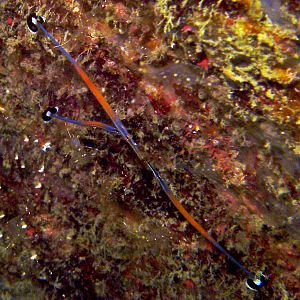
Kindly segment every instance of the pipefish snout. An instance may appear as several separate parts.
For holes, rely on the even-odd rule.
[[[98,126],[96,126],[95,122],[85,122],[72,120],[58,115],[56,108],[48,108],[43,114],[43,118],[45,121],[49,121],[53,118],[66,122],[81,126],[93,126],[102,128],[110,132],[117,132],[129,145],[140,159],[151,171],[164,192],[169,199],[186,220],[204,237],[222,253],[236,266],[245,273],[248,278],[246,284],[249,289],[258,290],[267,282],[265,275],[260,271],[257,276],[252,273],[239,262],[208,233],[191,215],[183,206],[179,200],[172,191],[166,181],[155,167],[154,164],[146,160],[146,156],[140,149],[137,144],[130,135],[118,116],[113,110],[110,105],[86,73],[76,61],[54,38],[44,27],[44,19],[32,13],[27,19],[28,26],[31,31],[35,33],[40,29],[56,47],[70,62],[74,67],[76,71],[88,87],[112,121],[115,126],[112,126],[97,122]]]

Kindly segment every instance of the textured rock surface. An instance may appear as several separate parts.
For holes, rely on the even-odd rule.
[[[298,1],[260,1],[254,0],[192,1],[146,0],[140,1],[23,1],[0,1],[0,267],[0,299],[105,299],[254,299],[296,299],[299,295],[299,246],[300,218],[299,214],[300,132],[299,101],[300,97],[299,62],[300,7]],[[46,18],[45,26],[84,68],[104,94],[142,149],[146,151],[191,214],[224,246],[252,272],[266,268],[270,281],[262,291],[256,294],[246,289],[244,276],[187,224],[125,142],[98,129],[77,127],[59,122],[42,123],[41,114],[48,106],[58,106],[62,115],[78,120],[97,120],[110,123],[109,119],[68,62],[42,33],[32,35],[26,27],[26,17],[34,11]]]

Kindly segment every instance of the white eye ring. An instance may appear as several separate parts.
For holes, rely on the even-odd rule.
[[[253,288],[249,285],[247,281],[246,280],[246,284],[247,288],[248,288],[253,291],[257,291],[257,290]]]
[[[41,24],[45,23],[45,18],[41,16],[37,16],[36,14],[30,14],[32,15],[28,16],[27,21],[28,29],[34,34],[36,34],[37,33],[39,29],[39,25],[43,25]]]

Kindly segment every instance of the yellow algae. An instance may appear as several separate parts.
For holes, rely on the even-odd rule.
[[[297,155],[300,155],[300,144],[297,144],[294,149],[294,153]]]
[[[291,83],[294,78],[296,77],[297,73],[295,70],[294,72],[289,68],[285,69],[277,68],[272,69],[267,67],[268,66],[263,66],[265,67],[261,69],[261,74],[266,78],[270,80],[275,80],[280,83],[285,84]]]
[[[167,33],[171,31],[176,25],[176,20],[174,14],[174,13],[176,10],[176,5],[171,5],[172,3],[172,1],[168,0],[159,0],[156,4],[156,8],[157,12],[163,16],[163,18],[160,23],[160,24],[164,24],[164,33]]]
[[[272,100],[274,100],[275,96],[275,94],[271,91],[273,90],[269,89],[266,91],[266,97]]]

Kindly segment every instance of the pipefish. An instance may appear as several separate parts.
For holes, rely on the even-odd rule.
[[[44,19],[36,14],[31,14],[27,19],[27,23],[30,30],[35,33],[40,29],[45,35],[67,59],[73,66],[78,74],[88,87],[104,110],[110,118],[114,126],[106,125],[115,129],[120,135],[129,145],[142,162],[148,167],[169,199],[186,220],[204,237],[216,248],[222,253],[235,265],[246,274],[248,278],[246,282],[247,287],[254,290],[260,289],[266,282],[266,277],[262,272],[252,273],[239,262],[208,233],[201,224],[197,222],[183,206],[180,201],[171,190],[171,189],[159,172],[152,163],[146,160],[146,156],[140,149],[137,144],[130,135],[118,116],[113,110],[102,94],[86,73],[76,61],[55,39],[44,27]],[[58,117],[54,111],[53,112],[45,110],[49,117],[55,117],[60,120],[67,121],[67,118]],[[68,119],[68,122],[81,126],[88,124],[81,122]]]
[[[61,116],[57,114],[59,108],[55,107],[49,107],[43,112],[42,117],[44,121],[44,122],[48,122],[52,120],[52,118],[54,118],[64,122],[80,126],[86,126],[102,128],[103,129],[109,133],[118,133],[117,129],[114,127],[98,121],[80,121],[71,119]]]

